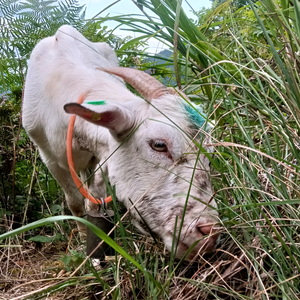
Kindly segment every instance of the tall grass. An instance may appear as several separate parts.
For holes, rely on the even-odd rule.
[[[219,247],[213,255],[199,257],[198,261],[192,264],[178,261],[164,251],[160,242],[155,243],[151,238],[139,236],[118,214],[115,220],[118,224],[117,241],[128,254],[113,245],[123,256],[117,256],[113,262],[107,264],[104,271],[91,270],[85,278],[77,276],[76,271],[50,287],[46,285],[32,299],[41,299],[48,293],[57,294],[59,290],[75,285],[85,295],[91,290],[103,299],[161,299],[300,299],[300,283],[299,192],[299,144],[300,88],[299,82],[300,34],[299,22],[300,8],[298,1],[288,1],[262,0],[235,11],[228,1],[208,16],[207,21],[199,28],[188,19],[180,7],[181,1],[153,0],[138,1],[145,16],[122,16],[115,19],[147,38],[154,37],[171,47],[175,66],[173,75],[177,83],[193,101],[202,103],[206,108],[207,114],[215,124],[212,134],[212,144],[215,148],[212,164],[212,179],[220,215],[221,237]],[[159,74],[170,73],[170,69],[161,69],[156,65]],[[88,277],[90,286],[83,291]],[[147,63],[138,67],[150,67]]]

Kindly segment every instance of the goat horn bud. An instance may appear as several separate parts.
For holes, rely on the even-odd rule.
[[[140,93],[142,97],[149,101],[159,98],[164,95],[170,93],[167,87],[166,87],[161,83],[153,77],[146,73],[142,71],[135,69],[123,67],[117,67],[115,68],[96,68],[99,70],[121,77],[124,81],[131,85],[134,89]]]

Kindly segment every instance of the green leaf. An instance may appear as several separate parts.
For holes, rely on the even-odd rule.
[[[43,236],[37,235],[39,236],[35,236],[28,239],[29,241],[38,242],[45,243],[49,243],[53,242],[55,237]]]

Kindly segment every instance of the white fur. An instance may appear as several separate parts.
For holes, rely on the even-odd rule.
[[[121,79],[96,69],[98,67],[110,68],[118,66],[117,58],[113,50],[105,43],[91,43],[70,26],[62,26],[54,36],[44,39],[36,46],[31,55],[26,82],[23,109],[23,124],[30,137],[38,147],[43,160],[65,192],[67,202],[73,214],[77,216],[84,215],[83,198],[76,188],[70,175],[66,155],[66,135],[70,115],[64,112],[64,105],[76,101],[81,94],[86,93],[86,100],[106,100],[107,104],[102,106],[86,105],[83,106],[100,113],[111,111],[116,117],[115,123],[98,126],[77,117],[74,129],[73,154],[76,169],[85,174],[88,168],[95,169],[98,163],[111,182],[116,187],[117,197],[129,210],[134,202],[136,208],[131,208],[131,213],[139,229],[143,231],[140,215],[154,233],[162,238],[167,248],[171,248],[176,216],[180,224],[194,167],[196,171],[188,202],[178,249],[177,256],[181,257],[189,246],[204,235],[196,228],[203,224],[216,222],[217,212],[206,205],[211,199],[210,206],[216,207],[208,173],[208,160],[203,153],[196,164],[196,156],[199,150],[191,141],[184,132],[189,132],[192,125],[183,107],[183,100],[179,96],[167,94],[159,99],[153,99],[151,105],[128,90]],[[105,185],[99,171],[93,178],[90,188],[95,197],[105,197]],[[154,151],[148,144],[156,140],[164,140],[168,147],[168,153]],[[125,141],[126,133],[132,129],[136,131]],[[204,243],[200,242],[195,248],[194,253],[203,247]],[[217,239],[211,238],[209,242],[214,245]],[[85,230],[82,225],[78,224],[81,233]],[[205,190],[198,189],[201,185],[205,186]],[[101,164],[113,153],[106,163]]]

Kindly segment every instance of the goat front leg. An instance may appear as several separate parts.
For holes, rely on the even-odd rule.
[[[85,211],[84,198],[79,191],[74,182],[69,171],[62,168],[56,164],[52,163],[47,165],[48,169],[49,169],[53,176],[61,186],[64,192],[67,204],[73,216],[79,217],[83,217],[86,213]],[[81,241],[86,241],[86,226],[82,222],[76,221]]]

